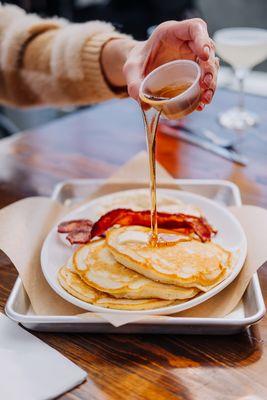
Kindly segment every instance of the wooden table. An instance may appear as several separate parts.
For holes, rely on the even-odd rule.
[[[88,371],[88,381],[60,399],[113,399],[158,400],[167,399],[206,400],[267,399],[267,381],[266,377],[267,363],[267,319],[265,318],[247,332],[232,336],[227,336],[135,335],[59,334],[40,333],[36,335]],[[69,116],[45,126],[20,135],[0,144],[0,203],[1,207],[24,197],[32,195],[49,195],[57,182],[69,178],[102,178],[108,176],[137,152],[146,147],[141,119],[135,104],[127,100],[109,103]],[[267,206],[267,174],[266,169],[267,143],[251,134],[239,148],[252,159],[247,168],[239,166],[200,149],[159,133],[158,148],[158,159],[167,170],[177,178],[218,178],[231,180],[241,187],[243,202]],[[0,303],[2,310],[16,278],[16,270],[3,253],[0,258]],[[265,298],[267,300],[267,271],[261,268],[260,279]],[[208,121],[218,108],[217,101],[203,117]],[[264,140],[264,124],[261,134]]]

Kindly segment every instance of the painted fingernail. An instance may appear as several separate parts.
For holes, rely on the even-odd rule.
[[[204,78],[204,82],[207,86],[208,87],[209,87],[212,81],[213,77],[211,73],[207,73]]]
[[[209,46],[205,45],[203,49],[204,52],[207,57],[208,58],[210,54],[210,50]]]
[[[204,103],[200,102],[202,103],[199,103],[197,110],[198,108],[198,111],[202,111],[203,110],[205,106]]]
[[[205,99],[210,102],[212,100],[213,94],[213,90],[210,89],[206,91],[205,95]]]

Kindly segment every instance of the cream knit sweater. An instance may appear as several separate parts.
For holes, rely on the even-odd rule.
[[[0,103],[16,106],[29,106],[52,105],[59,106],[71,104],[78,105],[93,103],[102,101],[117,96],[108,85],[101,70],[100,59],[101,51],[105,43],[111,39],[125,36],[115,31],[112,25],[97,21],[77,24],[73,24],[59,18],[43,19],[35,15],[28,15],[21,9],[15,6],[9,5],[4,6],[0,4]]]

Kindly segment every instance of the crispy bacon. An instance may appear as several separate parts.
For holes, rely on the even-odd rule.
[[[63,222],[58,225],[58,232],[61,233],[70,233],[74,231],[77,231],[90,230],[90,232],[93,225],[93,223],[91,220],[87,219],[81,219],[79,220],[75,220],[67,221]]]
[[[115,209],[103,215],[92,225],[91,220],[78,220],[61,223],[58,228],[58,232],[63,233],[68,233],[67,238],[71,244],[82,244],[87,243],[96,236],[103,236],[106,231],[111,227],[115,225],[125,226],[136,225],[150,227],[150,210],[142,211],[134,211],[130,209]],[[158,227],[164,229],[176,231],[186,234],[194,233],[204,242],[209,241],[216,232],[203,217],[198,217],[179,213],[175,214],[161,212],[157,212]]]
[[[208,241],[215,232],[213,229],[203,217],[198,217],[179,213],[175,214],[166,213],[162,212],[158,212],[157,215],[158,227],[160,228],[178,231],[183,230],[193,233],[194,232],[203,242]],[[102,235],[107,229],[117,224],[122,226],[137,225],[148,227],[150,227],[151,222],[150,217],[150,211],[134,211],[130,209],[116,209],[107,213],[94,223],[91,233],[91,238]]]

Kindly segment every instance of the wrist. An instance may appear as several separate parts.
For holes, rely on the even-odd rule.
[[[103,73],[108,83],[111,87],[119,89],[126,86],[126,80],[123,73],[123,67],[127,59],[129,54],[133,48],[136,44],[135,40],[128,38],[115,38],[108,41],[104,46],[102,50],[100,62],[102,67]]]

